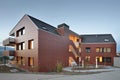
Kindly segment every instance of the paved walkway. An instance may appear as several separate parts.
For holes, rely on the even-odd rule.
[[[108,72],[104,72],[96,74],[82,75],[50,75],[36,74],[31,74],[17,73],[0,73],[0,80],[120,80],[120,70],[113,70],[115,71]]]
[[[106,66],[106,68],[104,69],[95,69],[83,70],[72,70],[72,67],[68,67],[62,69],[65,71],[72,72],[98,72],[109,71],[120,70],[120,68],[115,68],[110,66]]]

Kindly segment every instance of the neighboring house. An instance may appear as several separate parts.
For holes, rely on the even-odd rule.
[[[114,58],[116,55],[116,43],[114,39],[111,34],[95,34],[93,35],[81,35],[82,40],[81,47],[82,51],[81,49],[81,54],[82,60],[86,61],[87,59],[88,64],[96,64],[96,58],[98,62],[98,65],[113,65],[114,59]]]
[[[85,58],[87,55],[89,59],[90,57],[90,62],[91,64],[95,64],[95,59],[100,57],[100,62],[102,56],[102,62],[105,58],[106,60],[105,62],[109,61],[110,62],[104,64],[113,65],[113,57],[115,56],[116,50],[116,44],[112,36],[112,35],[105,34],[103,35],[80,35],[70,30],[68,25],[64,23],[59,25],[58,26],[57,28],[50,25],[33,17],[28,15],[24,15],[23,17],[17,24],[10,32],[9,35],[13,37],[11,38],[9,38],[3,41],[3,45],[6,46],[13,46],[15,47],[15,51],[14,52],[10,51],[4,51],[4,54],[10,56],[14,56],[14,63],[15,65],[19,65],[20,67],[31,71],[36,70],[41,72],[42,71],[55,71],[57,63],[62,63],[63,67],[70,66],[72,65],[72,63],[78,64],[80,60],[79,58],[81,57],[81,60],[85,60]],[[103,52],[103,50],[105,47],[105,50]],[[106,49],[106,52],[104,52],[105,51]],[[102,53],[101,51],[102,49]]]

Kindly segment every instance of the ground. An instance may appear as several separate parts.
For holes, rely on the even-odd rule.
[[[18,69],[10,66],[9,64],[3,65],[1,63],[0,68],[0,80],[119,80],[120,76],[120,68],[110,67],[107,68],[109,69],[97,69],[87,70],[89,69],[85,70],[79,70],[81,71],[80,73],[78,69],[78,71],[70,72],[66,72],[64,71],[59,73],[55,72],[49,72],[45,73],[44,71],[44,73],[40,72],[42,73],[37,73],[25,72]],[[66,70],[72,70],[68,68],[70,67],[66,68]],[[13,71],[13,73],[10,72],[11,68]],[[17,72],[13,70],[18,70]]]
[[[115,71],[105,72],[104,72],[96,74],[89,74],[85,75],[87,74],[83,75],[67,75],[53,74],[55,75],[51,74],[37,74],[23,73],[0,73],[0,80],[119,80],[120,76],[120,70],[113,70]]]

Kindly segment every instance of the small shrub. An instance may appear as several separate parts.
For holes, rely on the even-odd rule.
[[[63,67],[62,64],[63,63],[57,62],[56,67],[56,72],[61,72]]]

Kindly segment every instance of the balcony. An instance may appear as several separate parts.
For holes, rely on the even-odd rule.
[[[15,56],[15,51],[13,50],[5,51],[7,50],[3,51],[3,55],[6,56]]]
[[[7,39],[3,41],[3,45],[6,46],[14,46],[15,44],[15,39],[13,38],[7,38]]]

